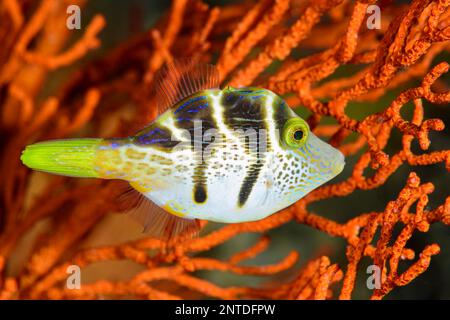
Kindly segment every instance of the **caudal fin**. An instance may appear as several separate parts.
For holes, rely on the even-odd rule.
[[[37,143],[27,146],[23,152],[20,158],[24,165],[32,169],[62,175],[76,177],[98,177],[97,173],[94,169],[94,165],[95,155],[98,148],[103,139],[97,139],[86,138],[82,139],[52,140]]]

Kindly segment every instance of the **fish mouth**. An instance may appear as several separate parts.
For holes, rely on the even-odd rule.
[[[336,150],[337,152],[336,157],[334,158],[331,166],[333,175],[336,176],[342,172],[345,166],[345,158],[343,154],[338,150]]]

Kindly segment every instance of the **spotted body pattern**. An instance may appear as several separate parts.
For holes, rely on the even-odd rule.
[[[135,135],[126,138],[57,140],[38,143],[28,146],[24,151],[21,158],[24,164],[34,169],[63,175],[125,180],[146,199],[155,204],[156,218],[149,218],[151,213],[142,220],[145,226],[163,224],[160,231],[172,235],[186,229],[191,222],[200,219],[222,222],[238,222],[258,220],[268,216],[288,206],[341,172],[344,165],[344,157],[340,152],[314,135],[304,120],[297,116],[279,96],[268,90],[254,87],[217,89],[219,83],[217,71],[213,66],[196,66],[189,63],[179,63],[168,66],[157,83],[159,105],[164,107],[160,115],[155,121]]]

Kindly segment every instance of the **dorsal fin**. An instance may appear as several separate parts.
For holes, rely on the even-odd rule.
[[[201,64],[190,58],[184,58],[171,61],[159,70],[155,78],[155,89],[156,99],[158,106],[158,114],[162,113],[183,99],[200,91],[215,88],[219,88],[220,80],[219,74],[217,69],[214,65],[208,64]]]
[[[143,232],[153,237],[168,241],[176,236],[193,237],[197,235],[200,229],[200,222],[196,219],[189,219],[178,217],[165,211],[132,187],[129,185],[120,197],[121,206],[138,222],[144,227]]]

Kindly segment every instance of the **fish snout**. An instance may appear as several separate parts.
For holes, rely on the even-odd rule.
[[[345,164],[345,158],[343,154],[338,150],[336,149],[335,155],[332,160],[331,163],[331,170],[334,176],[338,175],[339,174],[343,171]]]

